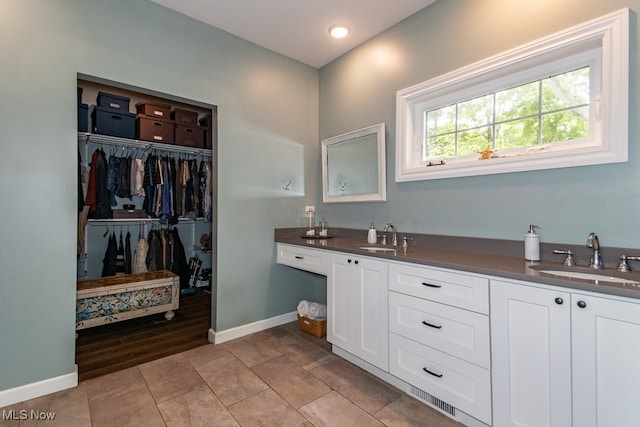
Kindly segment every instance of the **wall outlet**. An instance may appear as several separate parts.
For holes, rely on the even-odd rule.
[[[315,206],[305,206],[305,216],[309,217],[310,216],[315,214]]]

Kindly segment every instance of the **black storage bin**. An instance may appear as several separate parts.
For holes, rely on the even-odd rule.
[[[86,104],[78,103],[78,107],[77,126],[78,132],[88,132],[88,105]]]
[[[113,112],[121,114],[129,113],[130,98],[117,95],[111,94],[104,92],[98,92],[97,99],[97,106],[107,109]]]
[[[133,139],[135,138],[136,126],[135,121],[136,115],[128,112],[123,114],[115,113],[110,109],[99,106],[94,106],[92,113],[92,129],[93,133]]]
[[[214,124],[213,118],[211,114],[207,114],[199,119],[200,126],[203,130],[203,147],[207,149],[212,149],[212,138],[213,132],[215,132],[214,128],[215,122]]]

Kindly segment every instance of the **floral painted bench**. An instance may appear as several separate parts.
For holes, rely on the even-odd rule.
[[[178,309],[180,291],[179,276],[166,270],[152,272],[79,280],[77,284],[76,311],[76,330],[87,328],[158,313],[165,312],[165,318],[170,321],[175,315],[174,310]]]

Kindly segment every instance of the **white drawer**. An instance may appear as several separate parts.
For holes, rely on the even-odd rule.
[[[303,270],[323,275],[327,275],[327,252],[322,249],[313,249],[300,246],[277,243],[277,263]]]
[[[389,342],[390,348],[390,373],[395,376],[451,405],[491,426],[491,400],[490,371],[475,365],[425,346],[403,337],[391,333]]]
[[[490,370],[490,329],[488,316],[438,303],[394,292],[389,292],[389,327],[390,331],[446,353],[483,367]]]
[[[434,301],[485,314],[489,314],[488,278],[481,277],[476,275],[454,272],[450,270],[428,267],[420,267],[396,263],[389,263],[389,288],[394,291]]]

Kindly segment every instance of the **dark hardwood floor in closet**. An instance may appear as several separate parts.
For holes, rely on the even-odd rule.
[[[102,326],[80,330],[76,343],[76,363],[78,367],[79,382],[191,349],[208,343],[208,332],[211,326],[211,295],[209,291],[202,288],[192,295],[180,296],[180,306],[172,320],[166,321],[163,313]]]

